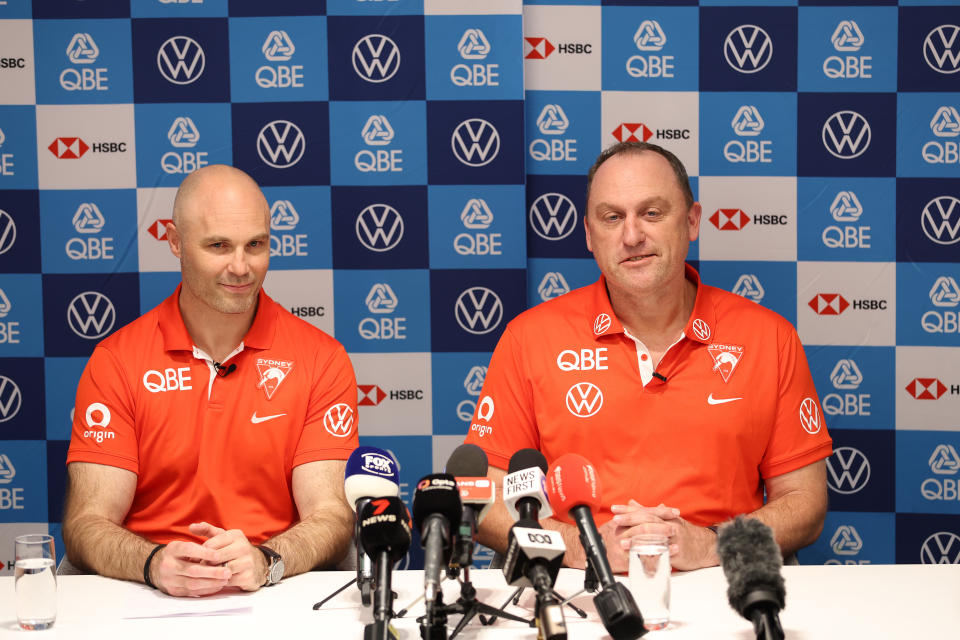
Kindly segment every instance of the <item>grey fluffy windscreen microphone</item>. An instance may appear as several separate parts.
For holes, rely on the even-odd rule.
[[[785,584],[781,574],[782,560],[781,551],[775,540],[770,527],[756,519],[739,516],[735,520],[721,526],[718,532],[717,549],[722,569],[728,583],[727,595],[731,607],[742,616],[753,623],[758,638],[784,638],[777,613],[785,607]]]

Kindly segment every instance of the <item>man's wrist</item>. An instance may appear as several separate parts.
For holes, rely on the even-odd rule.
[[[157,544],[148,555],[144,563],[143,576],[145,585],[155,589],[159,588],[153,580],[151,574],[153,561],[155,557],[162,549],[166,547],[166,544]]]

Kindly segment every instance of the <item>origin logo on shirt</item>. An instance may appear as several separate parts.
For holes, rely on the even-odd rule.
[[[278,360],[262,358],[258,358],[256,364],[260,377],[256,388],[262,388],[266,394],[268,400],[271,399],[279,385],[283,382],[293,365],[293,361]]]
[[[729,382],[728,381],[743,355],[743,346],[720,344],[712,344],[708,346],[708,350],[714,362],[713,371],[719,372],[725,382]]]

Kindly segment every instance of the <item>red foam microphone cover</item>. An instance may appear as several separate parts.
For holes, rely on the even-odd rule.
[[[570,509],[584,504],[594,511],[600,508],[601,490],[599,479],[593,466],[586,458],[577,454],[569,453],[557,458],[549,468],[547,476],[547,492],[555,517],[569,523],[574,523],[569,514]]]

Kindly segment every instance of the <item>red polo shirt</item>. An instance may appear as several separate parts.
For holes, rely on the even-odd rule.
[[[596,519],[602,523],[610,518],[610,504],[625,504],[632,498],[649,507],[662,503],[680,509],[683,517],[704,527],[763,505],[763,479],[778,476],[829,456],[833,449],[803,349],[794,327],[780,315],[734,294],[702,284],[696,271],[687,265],[687,278],[697,285],[696,304],[679,340],[667,351],[654,371],[647,347],[624,331],[611,308],[604,279],[523,312],[508,325],[494,352],[466,441],[483,447],[492,465],[506,469],[512,454],[525,446],[541,450],[550,462],[566,452],[577,452],[592,462],[600,476],[604,507]]]
[[[68,462],[91,462],[126,469],[138,474],[135,497],[123,525],[158,544],[177,539],[196,539],[188,532],[189,523],[203,521],[228,529],[240,528],[253,543],[258,543],[290,527],[299,519],[290,488],[293,467],[312,461],[347,458],[358,443],[355,375],[344,348],[330,336],[286,311],[261,290],[255,318],[239,349],[224,364],[237,367],[225,377],[217,376],[211,361],[194,345],[179,314],[179,289],[157,307],[102,341],[93,352],[78,386]]]

